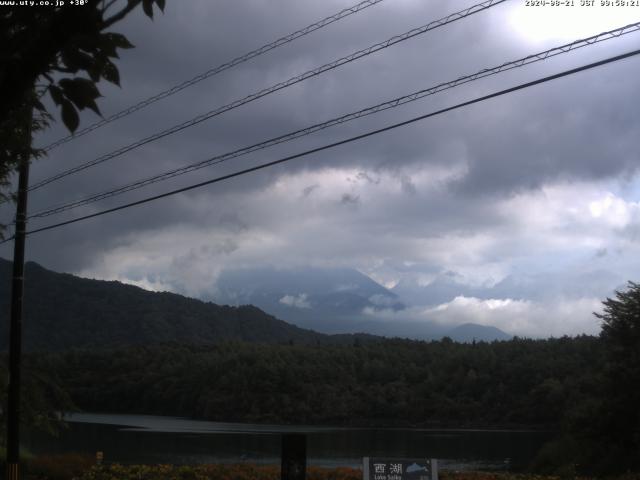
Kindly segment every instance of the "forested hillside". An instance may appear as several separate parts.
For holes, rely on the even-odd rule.
[[[398,425],[522,425],[542,427],[559,427],[566,405],[577,406],[594,386],[594,366],[598,364],[601,354],[597,338],[586,337],[469,344],[388,340],[373,343],[336,346],[259,345],[242,343],[228,343],[207,347],[171,345],[111,351],[80,351],[49,356],[46,363],[56,371],[79,407],[89,411],[100,411],[176,415],[224,421]]]
[[[94,348],[106,348],[175,342],[205,344],[229,340],[271,343],[316,343],[352,341],[352,336],[328,336],[294,326],[275,318],[252,306],[228,307],[205,302],[166,292],[152,292],[118,282],[92,280],[50,271],[29,261],[26,265],[25,296],[24,345],[27,350],[62,350],[75,347]],[[8,319],[10,300],[11,262],[0,259],[0,310]],[[0,348],[7,348],[8,322],[0,322]]]
[[[329,335],[325,332],[367,332],[383,335],[416,338],[441,338],[445,335],[460,341],[470,341],[474,339],[507,339],[511,336],[491,327],[469,324],[452,328],[441,326],[434,329],[434,322],[363,322],[361,309],[370,305],[366,302],[356,301],[344,292],[339,292],[334,295],[308,297],[323,305],[311,315],[317,323],[310,324],[304,320],[310,313],[298,308],[271,311],[282,313],[289,310],[288,320],[295,311],[301,316],[290,324],[267,313],[250,302],[261,296],[245,298],[246,302],[233,299],[233,306],[219,305],[167,292],[153,292],[119,282],[88,279],[69,274],[53,272],[33,262],[26,262],[24,343],[27,350],[62,350],[70,348],[104,348],[159,344],[173,342],[207,344],[230,340],[265,343],[302,343],[306,344],[349,343],[356,337],[363,341],[375,340],[375,336],[364,333],[346,333]],[[9,315],[10,296],[11,262],[0,259],[0,312]],[[358,272],[346,271],[364,283],[360,288],[366,294],[378,295],[383,288]],[[8,322],[0,322],[0,349],[7,349]],[[323,286],[326,278],[305,280]],[[310,325],[319,328],[324,334],[305,328]],[[281,292],[273,296],[275,303],[284,294]],[[297,277],[284,277],[288,280],[303,280]],[[343,273],[344,280],[354,279]],[[260,282],[268,283],[268,279],[261,278]],[[350,312],[349,320],[345,316],[345,312]],[[334,302],[336,308],[328,308]]]

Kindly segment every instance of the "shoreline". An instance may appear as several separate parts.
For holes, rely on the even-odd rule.
[[[411,424],[388,421],[360,421],[337,423],[307,423],[303,424],[293,423],[278,423],[251,421],[220,421],[189,417],[143,413],[103,412],[65,412],[62,416],[62,420],[71,423],[89,423],[148,429],[156,431],[173,431],[171,430],[160,430],[150,427],[139,421],[133,421],[133,418],[170,422],[192,422],[196,424],[212,426],[210,433],[283,433],[292,432],[299,433],[325,431],[354,430],[407,430],[437,432],[464,432],[529,433],[546,433],[553,434],[558,433],[559,429],[548,426],[513,424],[492,425],[480,424],[454,424],[441,422]],[[124,423],[113,422],[118,417],[128,420]],[[197,429],[202,433],[208,432]],[[83,416],[89,417],[83,420]],[[102,422],[100,417],[104,417]]]

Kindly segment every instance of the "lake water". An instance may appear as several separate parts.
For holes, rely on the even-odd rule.
[[[160,416],[79,413],[68,416],[69,428],[61,432],[57,439],[42,434],[25,432],[23,443],[33,453],[49,453],[80,452],[94,455],[96,451],[103,451],[106,462],[195,464],[212,463],[247,463],[279,464],[281,434],[289,432],[307,434],[308,464],[322,466],[345,466],[360,467],[363,456],[439,458],[440,468],[461,470],[468,469],[517,469],[527,465],[539,449],[552,435],[548,432],[453,429],[446,430],[393,428],[353,428],[243,424],[211,422]]]

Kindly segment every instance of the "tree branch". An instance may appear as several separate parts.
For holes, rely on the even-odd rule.
[[[102,30],[107,28],[121,20],[126,17],[127,14],[137,7],[141,0],[131,0],[127,6],[111,17],[103,21],[102,26]]]
[[[103,4],[102,13],[105,14],[107,10],[113,6],[118,0],[111,0],[105,5],[103,0]]]

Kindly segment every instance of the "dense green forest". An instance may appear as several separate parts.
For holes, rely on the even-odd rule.
[[[446,340],[428,343],[404,340],[390,340],[345,346],[265,345],[242,343],[228,343],[209,346],[188,346],[172,345],[130,348],[117,351],[77,351],[46,356],[46,363],[58,374],[78,407],[90,411],[99,411],[177,415],[224,421],[398,425],[436,425],[459,426],[482,425],[520,425],[555,428],[561,424],[566,405],[575,405],[595,387],[594,365],[599,364],[602,353],[596,337],[584,337],[548,340],[515,340],[507,342],[460,344]]]
[[[131,347],[117,350],[77,350],[68,352],[31,354],[30,361],[65,387],[77,408],[92,411],[175,415],[222,421],[428,427],[518,427],[550,429],[558,433],[557,439],[541,452],[538,464],[551,473],[568,466],[590,472],[616,472],[639,469],[640,421],[637,359],[624,354],[605,328],[601,337],[582,336],[540,340],[522,339],[501,342],[461,344],[446,340],[427,342],[392,339],[364,343],[355,338],[350,345],[303,345],[288,342],[282,345],[228,342],[206,346],[173,344]]]

